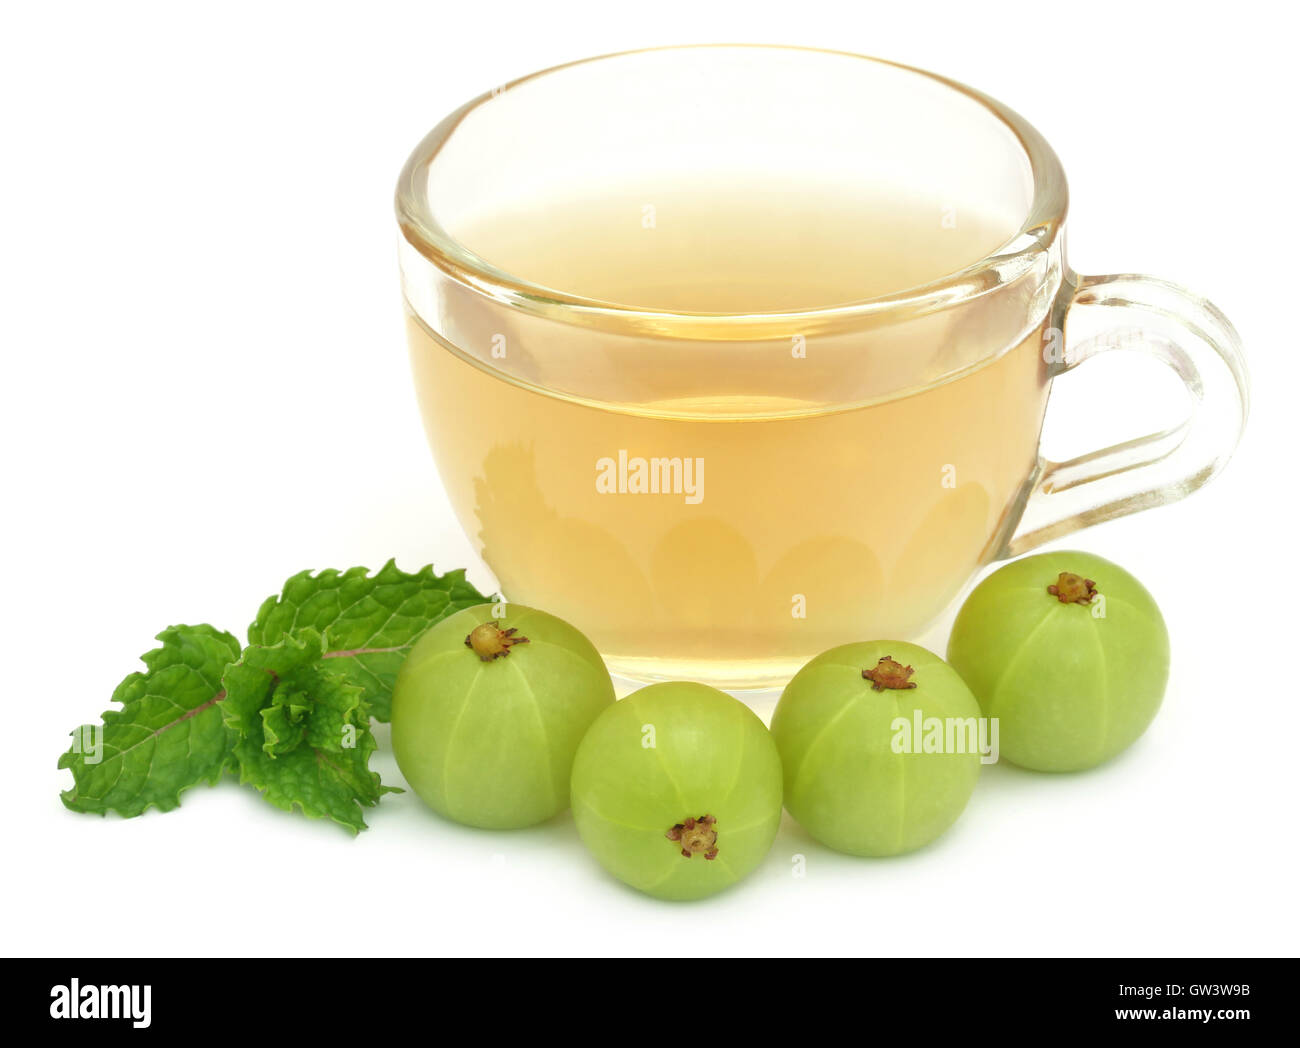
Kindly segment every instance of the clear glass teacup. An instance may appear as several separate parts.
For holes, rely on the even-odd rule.
[[[539,607],[573,622],[593,639],[615,673],[637,680],[692,679],[735,690],[779,686],[808,658],[840,642],[920,636],[983,565],[1087,525],[1180,498],[1210,479],[1233,451],[1246,417],[1247,382],[1237,334],[1216,307],[1180,287],[1144,276],[1078,276],[1064,261],[1065,177],[1051,147],[1019,115],[981,93],[933,74],[862,56],[786,47],[705,46],[617,54],[539,72],[477,98],[450,115],[418,145],[402,172],[397,193],[402,276],[416,389],[431,447],[452,505],[509,600]],[[1051,382],[1093,355],[1117,348],[1155,354],[1185,381],[1193,408],[1182,425],[1064,462],[1045,461],[1038,446]]]

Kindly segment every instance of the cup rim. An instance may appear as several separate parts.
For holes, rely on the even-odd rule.
[[[472,99],[448,115],[419,142],[402,167],[395,193],[395,210],[402,236],[412,247],[442,271],[464,285],[516,310],[591,327],[617,327],[662,335],[684,335],[706,323],[715,337],[728,328],[734,337],[754,338],[768,332],[838,328],[879,320],[886,313],[890,321],[919,316],[953,306],[1013,282],[1030,272],[1060,234],[1068,208],[1068,189],[1061,161],[1043,136],[1017,112],[988,95],[951,78],[900,62],[842,50],[779,44],[723,44],[713,43],[640,48],[594,56],[552,66],[516,79]],[[1028,159],[1034,189],[1023,223],[1003,244],[973,263],[933,281],[880,295],[826,307],[750,313],[667,310],[635,306],[583,296],[539,284],[500,268],[463,245],[434,219],[423,175],[455,131],[470,114],[508,89],[578,66],[636,55],[702,49],[727,50],[744,49],[790,51],[852,58],[923,76],[963,95],[982,106],[1012,132]]]

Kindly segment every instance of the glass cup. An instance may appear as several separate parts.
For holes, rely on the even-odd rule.
[[[459,519],[510,601],[541,607],[588,633],[616,674],[636,680],[692,679],[735,690],[779,686],[808,658],[836,644],[870,638],[915,638],[936,620],[981,567],[1077,529],[1188,495],[1224,466],[1246,421],[1247,380],[1237,332],[1211,303],[1169,282],[1137,275],[1079,276],[1064,261],[1065,180],[1058,158],[1038,132],[1007,107],[968,87],[923,71],[857,55],[786,47],[704,46],[621,53],[546,70],[478,97],[447,117],[412,152],[397,187],[401,271],[416,391],[440,476]],[[1185,383],[1192,408],[1180,426],[1058,463],[1041,457],[1038,443],[1052,381],[1106,350],[1143,351],[1168,364]]]

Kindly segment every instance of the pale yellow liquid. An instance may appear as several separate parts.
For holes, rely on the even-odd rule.
[[[709,321],[701,321],[690,352],[652,334],[620,342],[609,375],[611,410],[506,380],[437,337],[414,317],[408,320],[412,362],[425,425],[450,502],[510,601],[541,607],[573,623],[590,636],[615,672],[644,679],[694,679],[733,688],[779,685],[810,657],[834,645],[863,639],[912,639],[943,611],[1012,520],[1033,467],[1047,390],[1039,329],[1014,346],[974,347],[989,361],[955,378],[847,409],[837,395],[867,375],[897,371],[877,333],[855,360],[851,335],[841,383],[832,375],[818,396],[804,379],[826,364],[812,339],[805,360],[732,342],[709,346]],[[848,200],[801,210],[754,196],[720,209],[715,199],[684,197],[659,206],[652,231],[632,198],[554,203],[543,214],[505,215],[457,233],[461,240],[504,269],[571,293],[659,310],[776,312],[853,301],[937,279],[982,257],[1003,239],[998,231],[975,224],[941,229],[938,214],[863,207]],[[689,505],[682,494],[601,494],[596,487],[597,461],[624,450],[631,456],[704,459],[703,501]],[[527,381],[545,387],[572,368],[576,342],[558,329],[510,348],[527,359]],[[903,345],[900,354],[941,358],[953,339],[978,339],[981,326],[968,324],[945,333],[943,345]],[[503,331],[508,315],[460,318],[460,330]]]

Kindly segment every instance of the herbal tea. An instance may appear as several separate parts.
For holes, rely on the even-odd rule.
[[[506,272],[571,295],[645,311],[632,334],[606,335],[569,324],[527,325],[508,307],[480,296],[447,294],[441,306],[443,330],[456,333],[455,344],[408,317],[412,359],[425,425],[451,503],[510,600],[545,608],[588,633],[615,672],[643,679],[694,679],[742,689],[781,682],[809,657],[832,646],[867,638],[914,636],[941,612],[992,549],[1033,471],[1047,391],[1041,320],[1002,345],[988,343],[1007,326],[989,311],[944,315],[906,330],[801,330],[798,314],[903,291],[957,272],[998,248],[1008,231],[928,203],[895,199],[874,208],[846,194],[727,190],[657,195],[634,189],[596,199],[535,202],[450,231],[479,257]],[[779,337],[738,337],[733,314],[791,314]],[[570,376],[601,386],[601,398],[565,395]],[[686,329],[656,322],[662,312],[691,315]],[[955,359],[985,361],[951,374]]]

